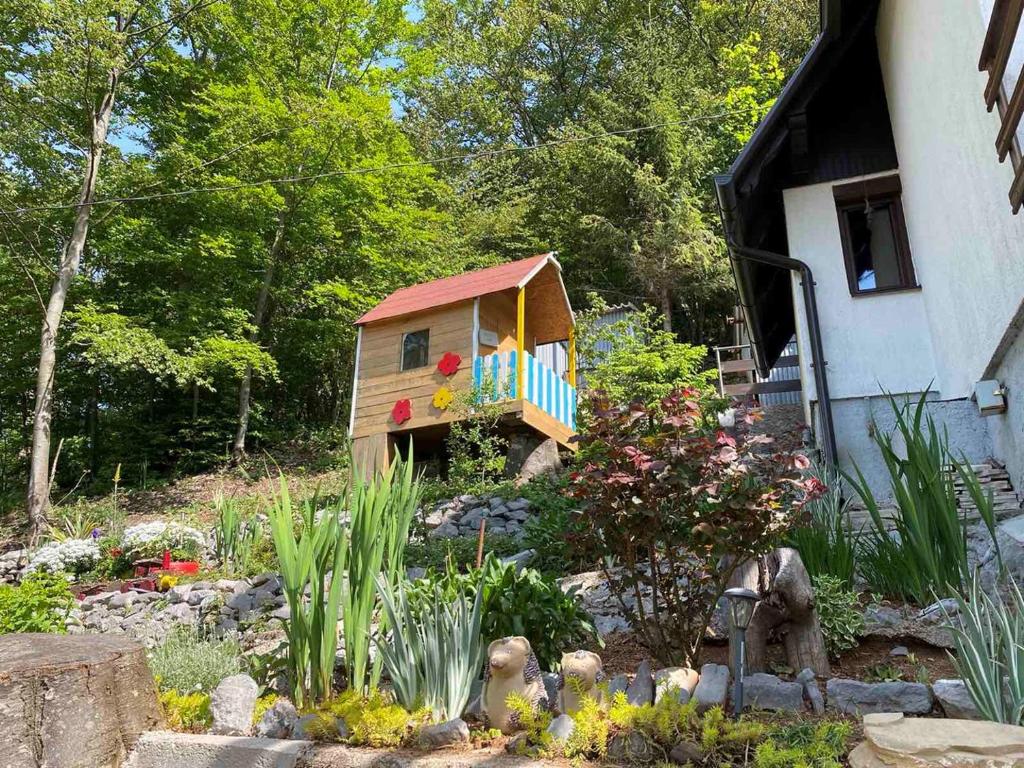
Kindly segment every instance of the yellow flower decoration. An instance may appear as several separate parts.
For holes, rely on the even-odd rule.
[[[434,407],[440,410],[446,410],[450,405],[454,398],[453,394],[447,387],[441,386],[435,393],[433,397],[432,403]]]

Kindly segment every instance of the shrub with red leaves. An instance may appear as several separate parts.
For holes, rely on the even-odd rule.
[[[705,414],[700,391],[682,389],[665,398],[655,410],[638,403],[623,407],[611,405],[599,392],[592,396],[592,424],[580,440],[582,469],[572,474],[568,493],[581,502],[571,543],[584,558],[603,562],[611,590],[642,641],[661,662],[695,664],[716,605],[738,564],[775,548],[802,506],[817,490],[800,478],[799,469],[808,463],[802,455],[773,453],[769,437],[737,438],[718,428],[715,413]]]

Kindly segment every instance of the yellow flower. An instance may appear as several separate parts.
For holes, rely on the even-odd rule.
[[[433,397],[432,403],[434,407],[440,410],[446,410],[453,401],[454,397],[451,391],[447,387],[441,386],[435,393]]]

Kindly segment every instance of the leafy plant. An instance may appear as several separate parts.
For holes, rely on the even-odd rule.
[[[174,690],[184,694],[197,692],[210,693],[223,679],[241,672],[241,650],[237,640],[230,637],[218,638],[206,636],[194,627],[180,625],[170,632],[164,642],[150,653],[148,658],[149,664],[161,690]]]
[[[421,725],[429,714],[429,710],[421,710],[411,713],[396,703],[384,692],[375,689],[367,696],[349,689],[320,709],[345,721],[350,733],[349,744],[362,745],[378,748],[398,747],[404,744],[417,727]]]
[[[863,535],[864,547],[860,555],[861,571],[871,589],[924,605],[935,598],[963,593],[970,576],[964,517],[958,507],[954,476],[960,476],[994,543],[995,517],[991,491],[986,495],[969,463],[955,460],[949,451],[946,431],[940,431],[927,411],[927,390],[913,406],[909,401],[902,404],[892,395],[887,396],[895,421],[895,430],[889,433],[875,426],[874,436],[889,474],[890,486],[897,511],[891,522],[893,530],[889,530],[876,499],[859,467],[855,467],[857,478],[850,480],[870,513],[872,527]]]
[[[415,567],[445,569],[450,561],[457,568],[471,567],[475,563],[477,551],[478,541],[476,537],[459,536],[451,538],[440,538],[428,537],[420,541],[409,541],[405,547],[404,562],[406,568]],[[497,558],[507,557],[520,551],[528,545],[507,534],[495,534],[485,533],[484,553],[493,553]]]
[[[164,717],[171,730],[187,732],[201,732],[207,730],[212,724],[212,714],[210,710],[210,694],[201,692],[181,693],[174,689],[160,691],[158,698]]]
[[[768,552],[782,540],[801,504],[813,496],[817,486],[796,474],[808,463],[802,456],[770,454],[759,447],[762,438],[737,439],[718,429],[704,413],[699,392],[687,389],[666,397],[655,410],[638,402],[621,408],[597,393],[592,404],[593,420],[581,442],[584,466],[572,475],[571,494],[581,507],[573,522],[579,533],[572,538],[575,550],[587,561],[600,562],[612,592],[639,638],[662,662],[695,664],[717,603],[738,564]]]
[[[865,681],[872,682],[895,682],[903,680],[904,673],[900,667],[893,663],[889,662],[873,664],[865,670],[864,675]]]
[[[833,468],[813,463],[807,475],[822,486],[821,494],[804,505],[803,524],[792,529],[787,535],[788,544],[797,549],[810,576],[830,575],[838,579],[852,589],[856,567],[856,545],[854,532],[850,530],[850,520],[849,511],[852,501],[845,492],[841,473]]]
[[[575,594],[563,592],[558,585],[529,567],[517,572],[514,564],[503,564],[492,556],[487,556],[481,568],[462,573],[452,567],[440,573],[430,569],[424,577],[409,586],[408,597],[415,610],[424,610],[435,603],[437,593],[448,603],[464,595],[474,597],[479,589],[483,591],[481,631],[484,643],[504,636],[519,635],[526,637],[541,664],[548,669],[556,669],[564,649],[597,642],[598,638],[591,619],[580,606]]]
[[[376,604],[376,578],[381,574],[393,585],[400,574],[411,520],[419,501],[419,484],[413,473],[413,464],[397,458],[385,472],[366,480],[359,469],[354,467],[346,491],[331,508],[320,510],[317,496],[301,504],[301,526],[295,531],[293,505],[284,477],[269,509],[269,520],[291,617],[285,623],[288,640],[288,665],[294,700],[300,708],[330,697],[337,643],[338,616],[341,611],[345,644],[345,668],[350,687],[363,692],[375,685],[380,668],[369,668],[369,647]]]
[[[860,635],[864,627],[864,618],[860,606],[857,593],[847,588],[844,582],[833,576],[825,574],[813,578],[815,606],[828,653],[836,658],[843,652],[856,646]]]
[[[544,475],[535,478],[520,488],[521,495],[530,501],[532,514],[523,525],[522,547],[535,550],[536,554],[530,565],[543,573],[559,574],[574,573],[589,570],[591,564],[579,558],[570,543],[570,539],[574,535],[572,514],[577,505],[575,501],[566,495],[569,480],[566,474],[558,476]]]
[[[459,417],[451,423],[449,433],[445,440],[449,456],[448,475],[449,483],[464,492],[481,492],[500,478],[504,470],[507,442],[499,433],[497,427],[504,413],[503,401],[511,396],[510,390],[496,391],[493,378],[489,372],[485,372],[481,384],[457,393],[448,409]]]
[[[66,630],[65,620],[73,605],[73,599],[67,579],[63,574],[35,573],[24,577],[19,585],[0,584],[0,635],[12,633],[39,632],[63,634]]]
[[[422,705],[429,709],[436,723],[460,717],[469,700],[472,687],[478,676],[483,658],[483,646],[480,633],[483,591],[478,589],[474,599],[463,594],[450,601],[446,600],[440,587],[435,584],[433,604],[414,610],[401,583],[395,589],[384,579],[378,577],[378,589],[383,605],[383,610],[390,632],[386,639],[376,638],[377,646],[399,703],[411,711]]]
[[[217,518],[214,529],[214,553],[218,561],[228,574],[247,574],[256,548],[263,537],[263,527],[255,516],[244,518],[240,510],[240,506],[235,499],[225,497],[219,492],[214,501],[214,506]]]
[[[955,638],[956,654],[951,656],[972,700],[984,718],[991,721],[1017,725],[1024,725],[1024,597],[1014,581],[1009,584],[1007,602],[985,593],[977,577],[972,575],[965,595],[955,594],[958,609],[956,618],[945,615]]]

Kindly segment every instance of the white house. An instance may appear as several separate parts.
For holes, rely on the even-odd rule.
[[[931,414],[948,428],[952,448],[974,460],[993,458],[1006,464],[1016,488],[1024,487],[1024,214],[1017,214],[1024,193],[1024,171],[1018,141],[1024,100],[1022,3],[1017,0],[821,0],[821,33],[772,109],[728,172],[716,180],[739,295],[756,365],[764,375],[795,333],[799,348],[804,410],[822,448],[848,469],[855,460],[877,490],[884,489],[884,471],[871,437],[872,423],[892,424],[882,390],[908,396],[932,389]],[[1005,411],[998,412],[998,388],[1005,387]],[[993,398],[997,407],[980,411]]]

